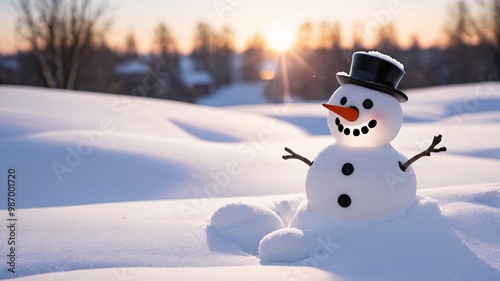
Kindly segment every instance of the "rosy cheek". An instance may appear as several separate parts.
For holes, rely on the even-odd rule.
[[[374,110],[371,115],[371,119],[374,119],[378,121],[382,121],[385,120],[385,115],[382,111],[378,110]]]

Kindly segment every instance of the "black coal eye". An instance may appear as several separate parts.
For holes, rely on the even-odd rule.
[[[372,100],[368,99],[367,99],[363,101],[363,106],[365,109],[369,109],[373,107],[373,103]]]
[[[347,98],[346,97],[342,97],[340,101],[341,106],[342,105],[345,105],[347,102]]]

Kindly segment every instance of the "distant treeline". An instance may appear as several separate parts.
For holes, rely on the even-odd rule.
[[[92,91],[130,95],[137,95],[194,102],[198,97],[210,94],[213,90],[238,81],[266,81],[266,95],[273,100],[280,101],[289,97],[297,97],[307,99],[322,99],[328,97],[338,86],[335,76],[336,72],[349,70],[352,53],[359,50],[377,50],[395,58],[404,64],[406,73],[399,88],[410,88],[500,79],[500,0],[490,0],[479,4],[479,12],[473,15],[465,2],[460,1],[450,8],[443,31],[444,46],[422,48],[415,36],[410,47],[402,48],[395,26],[391,22],[378,25],[369,44],[364,42],[359,28],[353,28],[353,44],[342,42],[342,26],[337,23],[322,23],[316,27],[306,21],[297,31],[296,42],[290,50],[280,53],[267,49],[265,39],[257,34],[248,40],[245,51],[238,54],[234,51],[234,34],[228,26],[217,32],[206,23],[198,23],[194,36],[194,48],[188,56],[181,56],[168,27],[161,23],[156,27],[151,51],[148,55],[138,54],[134,34],[127,34],[123,50],[114,50],[107,45],[106,36],[111,23],[108,19],[109,9],[104,5],[95,5],[89,0],[78,1],[56,0],[32,1],[22,0],[17,2],[18,22],[16,30],[27,50],[10,55],[0,56],[0,84],[13,84]]]

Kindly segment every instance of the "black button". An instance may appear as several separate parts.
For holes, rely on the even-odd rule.
[[[364,126],[361,128],[361,132],[364,134],[367,134],[369,131],[368,127]]]
[[[377,121],[375,120],[371,120],[368,124],[368,125],[370,128],[374,128],[377,124]]]
[[[359,136],[360,134],[360,133],[359,129],[355,129],[354,128],[353,133],[355,136]]]
[[[351,134],[350,133],[350,129],[349,128],[345,128],[344,130],[344,134],[347,135]]]
[[[340,121],[339,118],[336,118],[335,121],[335,123],[337,126],[340,125]]]
[[[338,197],[338,203],[341,207],[345,208],[351,205],[351,199],[348,195],[344,194],[343,194]]]
[[[339,132],[342,132],[344,128],[344,127],[341,123],[338,127]]]
[[[351,175],[354,171],[354,166],[350,163],[345,163],[342,167],[342,173],[347,176]]]

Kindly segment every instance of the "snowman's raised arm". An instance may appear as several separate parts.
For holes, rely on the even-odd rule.
[[[310,166],[313,164],[313,161],[311,161],[308,159],[296,153],[289,148],[287,147],[285,147],[285,151],[286,151],[291,154],[289,155],[284,155],[281,157],[285,160],[292,159],[297,159],[305,163]]]
[[[432,151],[433,152],[437,153],[442,151],[446,151],[446,147],[435,148],[437,144],[439,144],[440,143],[442,139],[442,135],[437,135],[439,136],[434,136],[433,140],[431,144],[427,149],[420,153],[414,156],[405,162],[404,164],[400,162],[399,165],[402,171],[406,171],[407,168],[413,163],[417,160],[425,156],[430,156]]]

